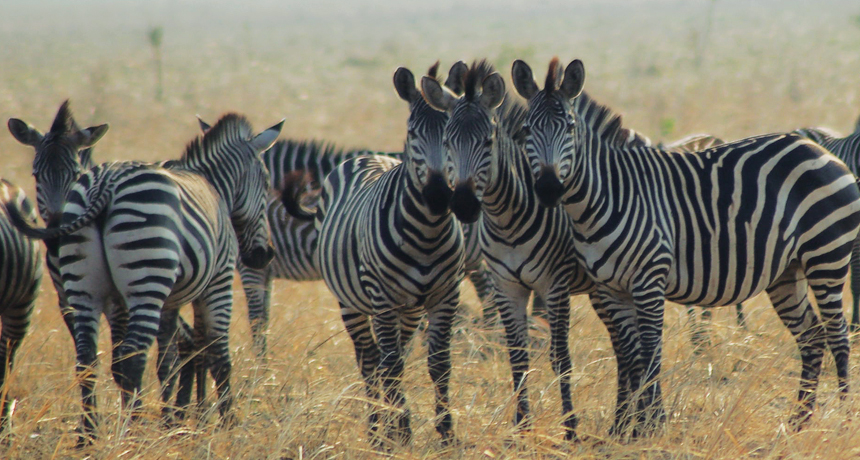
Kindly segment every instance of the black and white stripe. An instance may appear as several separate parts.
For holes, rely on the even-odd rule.
[[[0,208],[0,323],[2,327],[0,331],[0,434],[7,425],[9,415],[8,390],[5,386],[7,372],[12,369],[16,352],[29,327],[42,276],[42,265],[40,251],[38,244],[22,235],[11,223],[4,208]],[[14,202],[30,223],[36,224],[36,211],[26,197],[23,190],[5,180],[0,180],[0,198],[5,203]]]
[[[593,297],[614,323],[620,384],[614,433],[626,433],[634,416],[633,434],[649,431],[665,419],[659,377],[662,349],[663,308],[665,300],[704,306],[731,305],[766,290],[778,314],[797,341],[803,363],[799,395],[800,408],[791,419],[799,428],[812,412],[823,355],[828,345],[835,359],[840,392],[847,393],[849,344],[842,308],[842,290],[848,270],[851,249],[860,229],[860,194],[853,175],[844,164],[815,143],[792,134],[757,136],[694,153],[672,153],[646,147],[618,147],[611,141],[619,133],[587,126],[570,106],[584,84],[584,69],[580,61],[573,61],[562,74],[556,58],[551,62],[544,90],[538,88],[525,64],[513,76],[518,92],[529,101],[526,148],[536,180],[535,189],[545,205],[563,204],[573,221],[577,257],[597,286]],[[806,295],[811,287],[822,318],[816,315]]]
[[[463,276],[464,248],[461,227],[449,212],[450,192],[441,173],[442,132],[448,117],[425,103],[416,87],[412,73],[403,67],[395,72],[394,83],[400,97],[410,103],[404,162],[381,156],[360,157],[342,163],[325,180],[316,215],[318,233],[316,263],[327,285],[339,302],[344,323],[354,343],[357,361],[370,398],[379,399],[381,390],[386,402],[402,409],[406,403],[400,384],[404,368],[404,349],[426,311],[428,318],[428,371],[436,387],[436,428],[446,442],[453,440],[453,423],[448,407],[448,385],[450,374],[450,344],[452,323],[458,302],[460,282]],[[374,409],[370,424],[376,440],[388,439],[397,442],[408,442],[411,436],[408,410],[379,419],[380,413]],[[297,214],[299,209],[295,194],[286,193],[285,204],[290,213]],[[457,64],[451,69],[453,75],[466,66]],[[385,432],[378,432],[381,421]]]
[[[176,327],[176,322],[159,321],[164,315],[178,315],[178,307],[192,301],[194,308],[195,347],[203,356],[218,387],[220,413],[229,421],[232,398],[230,384],[231,367],[227,335],[232,307],[232,279],[237,255],[250,267],[263,267],[273,257],[264,207],[270,189],[268,175],[258,155],[275,141],[283,122],[255,136],[244,117],[228,113],[202,137],[191,142],[180,160],[156,164],[117,162],[95,166],[79,178],[68,195],[61,226],[38,230],[16,221],[28,235],[44,239],[60,238],[60,272],[70,305],[74,310],[75,339],[84,406],[83,424],[86,436],[93,435],[95,406],[93,368],[96,363],[96,341],[101,313],[117,308],[127,310],[128,327],[117,351],[118,359],[113,365],[114,377],[122,388],[124,405],[137,406],[146,352],[157,334],[173,332],[159,330],[159,324]]]
[[[32,172],[36,185],[36,197],[39,213],[49,227],[58,225],[61,219],[63,206],[68,192],[79,176],[92,167],[92,147],[108,131],[108,125],[104,124],[82,129],[75,122],[68,99],[61,104],[48,133],[44,134],[24,121],[12,117],[8,122],[8,127],[13,136],[22,144],[32,146],[35,151]],[[171,318],[165,316],[163,320],[177,320],[176,337],[159,335],[159,357],[157,374],[162,386],[162,399],[165,404],[169,403],[174,390],[177,376],[176,365],[191,359],[189,350],[193,348],[191,328],[181,317]],[[59,308],[70,335],[74,337],[73,312],[68,303],[60,280],[58,247],[57,240],[46,240],[47,253],[46,258],[47,267],[58,296]],[[113,313],[122,317],[109,318],[114,353],[125,335],[127,319],[123,316],[128,312],[114,308]],[[189,398],[195,372],[191,364],[181,367],[183,394],[176,396],[179,401]],[[163,358],[176,357],[171,363]]]

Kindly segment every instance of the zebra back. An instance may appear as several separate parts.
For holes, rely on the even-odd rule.
[[[853,133],[844,137],[832,130],[818,127],[820,128],[801,128],[792,132],[809,139],[827,149],[846,164],[855,176],[860,176],[860,127],[857,127]]]

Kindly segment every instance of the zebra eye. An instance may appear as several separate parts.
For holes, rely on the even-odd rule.
[[[531,133],[531,129],[529,125],[523,125],[520,130],[520,133],[525,136],[530,135]]]

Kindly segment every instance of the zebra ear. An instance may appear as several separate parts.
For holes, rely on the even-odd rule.
[[[106,133],[109,128],[109,124],[103,124],[83,129],[79,131],[74,135],[79,148],[89,148],[96,144]]]
[[[211,129],[211,125],[202,120],[198,114],[197,116],[198,122],[201,130],[204,134]]]
[[[465,75],[468,70],[468,66],[462,61],[457,61],[451,68],[448,74],[448,76],[444,84],[447,87],[456,95],[462,95],[465,91]]]
[[[21,120],[14,118],[9,118],[7,125],[10,132],[16,140],[25,145],[34,146],[38,145],[43,140],[43,135],[38,130]]]
[[[411,71],[404,67],[399,67],[394,74],[393,80],[395,88],[400,98],[407,102],[411,103],[421,97],[421,96],[416,87],[414,76]]]
[[[860,133],[860,118],[859,116],[856,122],[855,121],[855,126],[854,133]]]
[[[480,102],[485,108],[494,109],[500,106],[505,96],[505,84],[503,79],[498,72],[494,72],[486,77],[482,83],[482,90],[480,98]]]
[[[421,83],[421,88],[425,101],[433,108],[440,111],[450,111],[454,106],[458,99],[451,91],[445,88],[434,78],[423,76]]]
[[[251,142],[251,144],[255,151],[261,152],[266,150],[273,145],[279,135],[285,121],[283,118],[280,122],[257,135]]]
[[[578,58],[569,64],[565,70],[563,80],[560,87],[560,90],[567,99],[572,100],[580,94],[584,86],[585,78],[585,72],[583,63]]]
[[[535,82],[532,71],[528,65],[523,60],[515,60],[512,66],[512,79],[515,88],[520,95],[527,100],[530,100],[539,90],[537,85]]]

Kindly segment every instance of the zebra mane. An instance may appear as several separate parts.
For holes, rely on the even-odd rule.
[[[437,60],[428,70],[426,75],[434,79],[437,79],[437,75],[440,64],[440,61]]]
[[[528,113],[528,107],[518,101],[506,96],[503,102],[497,111],[498,126],[501,132],[505,133],[512,139],[517,140],[523,137],[522,129]]]
[[[561,74],[561,69],[560,62],[558,57],[553,57],[549,65],[545,82],[544,90],[547,95],[551,94],[557,90]]]
[[[250,124],[244,116],[234,113],[228,113],[220,118],[211,129],[204,134],[195,138],[188,144],[184,153],[180,160],[180,163],[187,166],[197,163],[204,159],[213,152],[219,150],[223,145],[235,143],[237,141],[247,141],[252,135],[252,129]]]
[[[470,102],[475,101],[475,98],[480,95],[479,91],[479,87],[487,76],[495,72],[494,67],[486,59],[482,59],[479,61],[475,61],[467,71],[464,78],[465,82],[465,99]]]
[[[74,120],[72,112],[70,108],[70,102],[67,98],[61,105],[56,115],[49,132],[53,134],[65,134],[79,131],[79,128]]]
[[[593,100],[584,90],[573,102],[573,110],[579,116],[586,126],[603,140],[611,145],[620,147],[626,145],[631,131],[622,127],[622,116],[606,106],[602,105]]]

